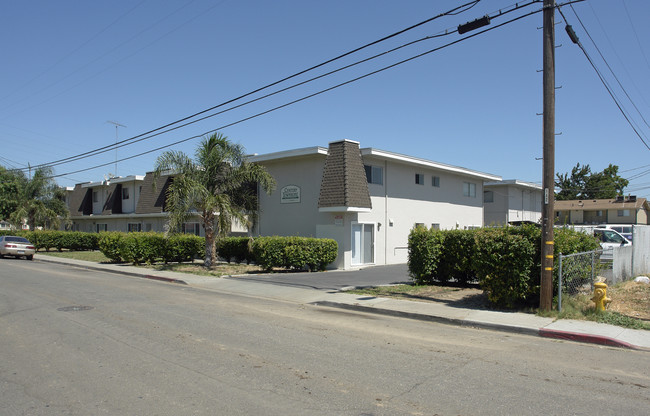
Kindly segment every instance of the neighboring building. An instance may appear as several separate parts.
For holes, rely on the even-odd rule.
[[[360,149],[358,142],[344,140],[330,143],[329,148],[311,147],[249,157],[250,161],[262,164],[277,181],[277,189],[270,195],[260,193],[260,210],[258,223],[254,235],[292,235],[335,239],[339,245],[339,255],[333,267],[346,269],[373,264],[391,264],[406,263],[408,259],[408,234],[415,225],[446,229],[483,227],[483,200],[484,182],[500,181],[501,177],[464,168],[371,148]]]
[[[559,225],[567,224],[578,225],[609,224],[640,224],[645,225],[650,224],[650,206],[645,198],[638,198],[634,196],[625,197],[621,196],[614,199],[555,201],[555,223]]]
[[[485,183],[483,195],[484,209],[484,222],[485,226],[521,223],[537,223],[541,220],[542,198],[542,189],[541,185],[515,180],[506,180],[502,181]]]
[[[99,182],[93,182],[78,184],[73,188],[67,188],[67,196],[66,201],[69,207],[72,224],[71,229],[75,231],[93,232],[110,231],[137,232],[142,231],[153,231],[162,232],[167,230],[168,213],[165,206],[165,197],[167,189],[173,177],[169,175],[159,176],[154,187],[154,179],[153,172],[149,172],[145,176],[137,175],[112,178]],[[204,236],[204,230],[200,223],[199,217],[196,215],[183,225],[183,233]],[[246,234],[247,230],[234,225],[232,233]]]

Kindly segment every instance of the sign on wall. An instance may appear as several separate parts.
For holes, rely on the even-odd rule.
[[[287,185],[281,189],[281,203],[300,203],[300,191],[301,191],[300,187],[293,185]]]

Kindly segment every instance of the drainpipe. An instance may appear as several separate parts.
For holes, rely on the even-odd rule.
[[[388,252],[388,229],[389,225],[388,220],[388,212],[387,199],[388,191],[387,193],[388,179],[387,162],[385,159],[384,166],[384,211],[385,209],[384,216],[384,246],[385,250],[384,259],[384,264],[388,264],[387,260]]]

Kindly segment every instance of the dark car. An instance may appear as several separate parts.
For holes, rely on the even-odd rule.
[[[15,258],[24,257],[28,260],[32,260],[35,253],[35,247],[26,238],[15,236],[0,236],[0,258],[7,256],[14,256]]]

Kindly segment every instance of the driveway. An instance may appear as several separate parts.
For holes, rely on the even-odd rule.
[[[310,273],[306,272],[296,273],[282,273],[251,275],[232,277],[234,279],[252,281],[280,285],[309,288],[321,290],[327,290],[338,291],[343,288],[352,286],[357,287],[362,287],[406,283],[411,282],[408,272],[407,264],[396,264],[398,265],[372,266],[357,270],[341,271],[337,270],[333,271]]]

